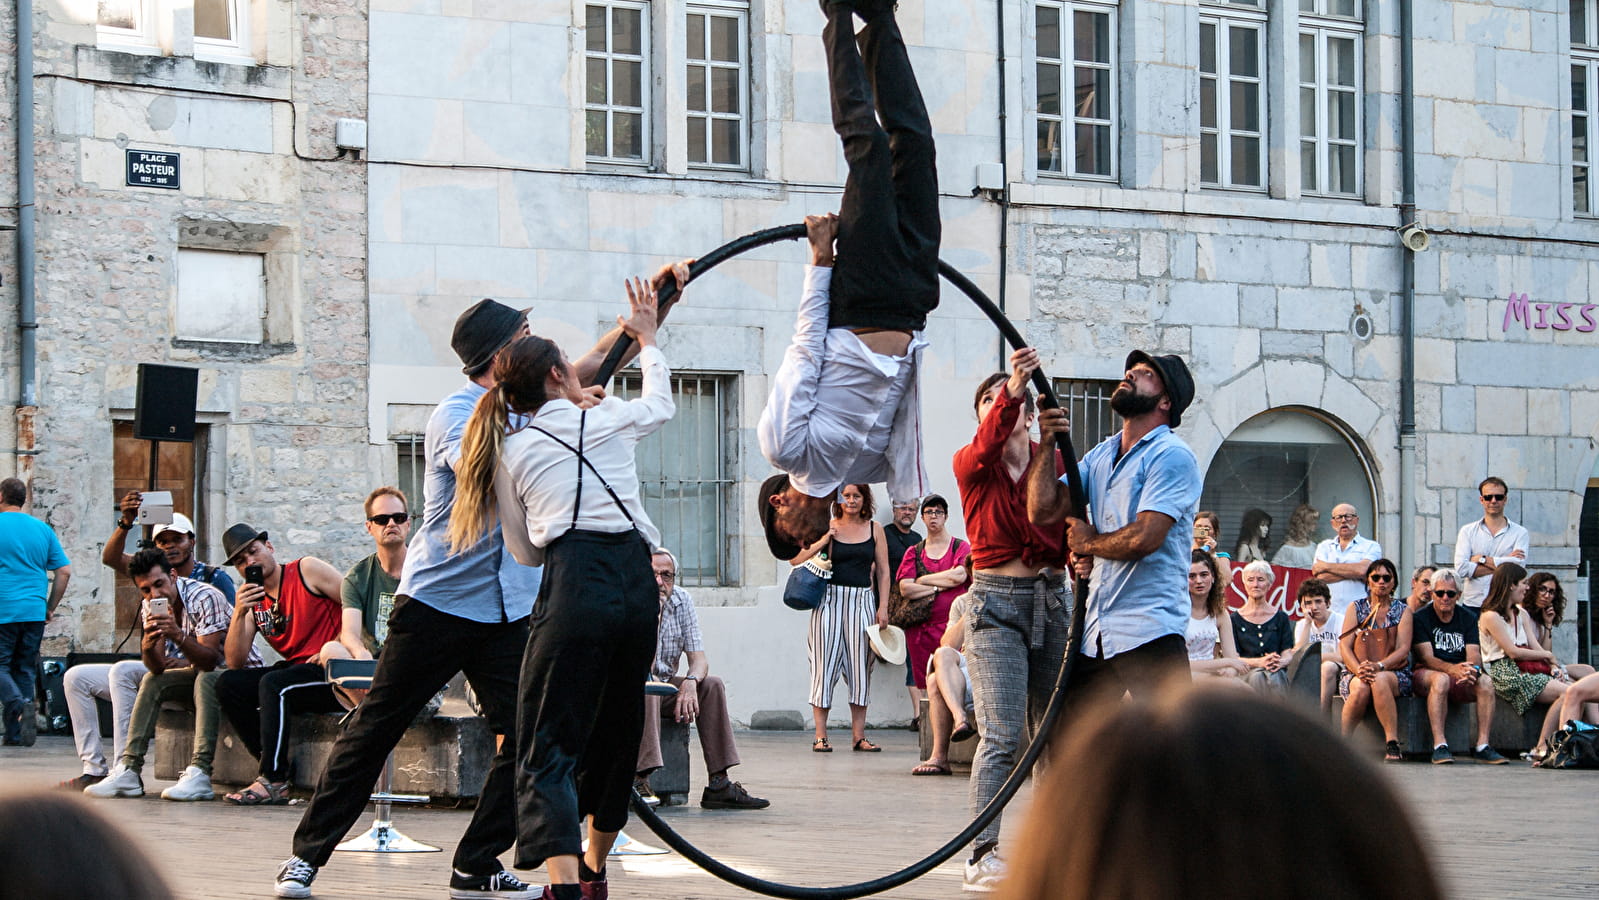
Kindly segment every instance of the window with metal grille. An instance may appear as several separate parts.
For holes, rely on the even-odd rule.
[[[1115,178],[1116,104],[1116,7],[1093,3],[1065,3],[1037,0],[1034,11],[1037,139],[1036,149],[1038,170],[1080,177]]]
[[[1263,64],[1266,18],[1264,7],[1253,2],[1205,4],[1205,14],[1200,17],[1200,94],[1201,182],[1208,187],[1263,190],[1266,183],[1266,123],[1265,112],[1266,72]]]
[[[676,413],[662,428],[640,442],[635,456],[645,510],[660,530],[663,544],[678,558],[678,583],[686,587],[737,584],[735,482],[732,475],[737,469],[736,379],[733,375],[676,373],[671,377]],[[641,376],[635,372],[618,376],[614,395],[627,400],[638,396],[642,390]]]
[[[1300,0],[1299,62],[1301,187],[1305,193],[1349,196],[1358,194],[1360,185],[1362,40],[1363,28],[1361,0]]]
[[[631,164],[648,164],[650,146],[650,80],[649,3],[614,0],[586,5],[585,52],[585,128],[586,154],[590,160]]]
[[[1572,120],[1572,182],[1574,209],[1580,215],[1593,215],[1599,212],[1599,191],[1595,187],[1591,158],[1596,131],[1594,120],[1595,97],[1599,94],[1599,0],[1570,0]]]
[[[426,460],[424,446],[424,434],[405,434],[390,437],[396,448],[397,470],[395,485],[406,495],[409,514],[415,519],[420,519],[424,509],[424,490],[426,470]],[[419,528],[413,524],[412,535],[419,533]]]
[[[686,17],[687,152],[692,166],[737,169],[747,168],[748,26],[748,3],[722,2],[701,2],[688,7]]]
[[[1073,447],[1080,457],[1121,427],[1121,419],[1110,408],[1110,397],[1120,382],[1115,380],[1089,380],[1055,379],[1054,386],[1058,399],[1069,415]]]

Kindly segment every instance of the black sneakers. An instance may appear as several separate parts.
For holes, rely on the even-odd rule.
[[[311,896],[310,886],[317,874],[317,868],[297,856],[292,856],[281,865],[276,878],[274,890],[275,896],[282,898],[307,898]]]
[[[702,791],[701,806],[707,809],[764,809],[770,805],[770,800],[751,796],[740,783],[730,781],[723,787],[718,789],[706,788]]]
[[[1482,764],[1497,765],[1507,764],[1509,760],[1492,747],[1486,745],[1475,750],[1472,755],[1477,762]]]
[[[452,871],[449,894],[451,900],[535,900],[543,895],[543,891],[521,881],[509,872],[502,870],[491,875],[475,876],[466,875],[458,871]]]
[[[1447,764],[1451,764],[1455,761],[1453,755],[1447,744],[1435,746],[1432,752],[1431,757],[1431,763],[1435,765]]]

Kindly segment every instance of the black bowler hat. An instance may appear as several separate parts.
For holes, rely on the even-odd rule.
[[[1169,426],[1174,429],[1179,426],[1182,413],[1189,407],[1194,395],[1194,383],[1187,366],[1178,355],[1152,356],[1142,350],[1135,350],[1128,355],[1125,364],[1125,369],[1130,369],[1137,363],[1147,363],[1159,373],[1166,393],[1171,403]]]
[[[770,502],[771,497],[786,490],[789,486],[789,475],[782,473],[771,476],[763,482],[759,493],[758,512],[770,551],[775,558],[786,561],[791,560],[800,553],[800,547],[788,539],[779,535],[776,530],[776,509]]]
[[[496,353],[513,339],[525,321],[526,314],[531,308],[517,310],[491,299],[483,299],[462,313],[455,322],[451,345],[463,363],[463,373],[474,375],[487,368]]]
[[[259,531],[252,526],[244,523],[238,523],[229,527],[223,535],[224,565],[232,565],[236,557],[251,543],[258,540],[264,542],[268,540],[268,535],[266,531]]]

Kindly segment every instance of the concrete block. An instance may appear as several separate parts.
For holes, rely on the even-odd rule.
[[[1168,321],[1187,324],[1224,326],[1238,324],[1238,287],[1234,284],[1215,282],[1194,282],[1183,281],[1171,283],[1167,311]]]
[[[1316,361],[1320,365],[1323,361],[1323,335],[1307,332],[1263,331],[1261,335],[1261,350],[1264,357],[1289,357]]]
[[[534,297],[539,278],[538,265],[539,253],[535,250],[508,248],[437,245],[435,293],[490,296],[509,302],[506,298]]]
[[[511,24],[480,19],[381,12],[371,14],[369,78],[371,84],[384,86],[385,92],[396,95],[448,99],[508,102],[512,99]]]
[[[1472,473],[1484,472],[1488,469],[1487,440],[1472,434],[1430,434],[1425,437],[1425,446],[1422,452],[1426,467],[1426,484],[1436,488],[1447,488],[1455,486],[1464,478],[1470,478]],[[1449,520],[1450,509],[1443,509],[1445,519]]]
[[[1296,331],[1317,332],[1344,328],[1351,313],[1354,299],[1349,291],[1320,288],[1286,287],[1280,289],[1277,322],[1279,328]]]
[[[1545,473],[1535,473],[1533,484],[1544,484],[1558,489],[1550,490],[1520,490],[1521,508],[1517,520],[1527,528],[1534,548],[1570,546],[1577,539],[1576,526],[1580,513],[1580,502],[1567,488],[1550,484],[1551,478]],[[1541,567],[1549,565],[1554,561],[1543,551],[1532,560]]]
[[[1268,401],[1264,366],[1257,365],[1230,382],[1219,387],[1206,399],[1205,405],[1215,428],[1222,434],[1227,434],[1251,417],[1268,409]],[[1196,379],[1204,383],[1217,383],[1209,379],[1199,379],[1199,370],[1196,365],[1195,370]]]
[[[371,124],[369,141],[372,154],[381,158],[433,161],[459,161],[464,158],[463,139],[463,110],[461,101],[400,96],[373,93],[370,99],[369,113]]]
[[[1527,414],[1528,392],[1522,389],[1512,388],[1478,387],[1476,393],[1479,433],[1518,435],[1527,434]]]
[[[1309,265],[1310,285],[1315,287],[1348,288],[1352,286],[1351,275],[1351,247],[1347,244],[1322,243],[1309,246]]]
[[[1416,347],[1415,360],[1415,373],[1418,381],[1439,384],[1449,384],[1455,382],[1455,345],[1452,341],[1433,338],[1417,338],[1415,342]]]
[[[1268,285],[1241,285],[1239,289],[1239,316],[1241,324],[1264,329],[1272,328],[1276,325],[1278,299],[1276,287]]]
[[[808,727],[807,721],[799,710],[758,710],[752,714],[749,725],[752,730],[766,730],[801,731]]]
[[[1157,231],[1147,231],[1140,234],[1139,243],[1138,274],[1142,276],[1157,277],[1166,275],[1169,267],[1170,257],[1167,234]]]
[[[1314,361],[1297,360],[1267,359],[1264,363],[1268,402],[1272,408],[1293,405],[1320,407],[1326,369]]]
[[[1322,408],[1343,420],[1357,434],[1365,434],[1372,430],[1381,416],[1381,409],[1351,382],[1341,378],[1328,378],[1324,387]]]
[[[1559,219],[1562,196],[1568,188],[1562,177],[1563,166],[1538,163],[1499,162],[1496,180],[1499,186],[1498,213],[1502,216],[1550,221]]]
[[[1452,385],[1443,385],[1441,389],[1440,409],[1441,417],[1441,428],[1445,431],[1456,433],[1474,433],[1476,429],[1476,389],[1470,386]]]

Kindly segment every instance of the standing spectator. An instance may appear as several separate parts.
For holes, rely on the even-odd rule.
[[[1495,567],[1479,616],[1479,632],[1482,657],[1489,667],[1496,695],[1511,704],[1518,716],[1523,716],[1537,703],[1549,703],[1537,745],[1532,752],[1533,759],[1541,759],[1548,751],[1548,739],[1560,722],[1561,700],[1569,685],[1559,677],[1565,674],[1556,664],[1555,656],[1538,643],[1532,618],[1520,607],[1527,590],[1526,570],[1516,563],[1503,559]]]
[[[914,675],[917,689],[927,690],[927,669],[930,658],[940,644],[949,619],[949,609],[956,598],[965,593],[972,581],[969,571],[970,546],[947,531],[948,503],[939,494],[931,494],[921,503],[921,514],[929,536],[907,552],[896,574],[901,593],[908,599],[917,600],[934,597],[929,617],[925,623],[906,629],[907,666]]]
[[[238,522],[225,532],[223,542],[228,564],[235,566],[246,582],[239,590],[226,640],[227,671],[218,678],[216,689],[223,713],[260,766],[258,779],[242,791],[226,795],[226,801],[243,806],[288,804],[291,715],[298,712],[340,712],[344,709],[327,680],[323,666],[326,644],[337,641],[341,628],[341,574],[326,562],[309,555],[280,566],[266,532]],[[270,667],[246,667],[257,632],[284,658]],[[261,580],[254,584],[248,570],[260,568]]]
[[[235,585],[223,568],[202,563],[194,554],[197,539],[194,525],[189,516],[174,512],[171,523],[155,526],[152,536],[153,545],[165,553],[175,576],[199,581],[217,588],[232,606],[235,596]],[[124,552],[129,533],[135,526],[138,510],[142,503],[142,493],[133,489],[122,498],[117,523],[102,552],[101,563],[122,575],[127,575],[132,556]]]
[[[1192,549],[1206,552],[1215,562],[1224,591],[1231,582],[1232,574],[1232,560],[1230,554],[1220,547],[1221,528],[1218,514],[1209,510],[1202,510],[1195,514]]]
[[[1433,603],[1414,613],[1413,635],[1415,656],[1413,682],[1416,695],[1425,698],[1434,745],[1431,761],[1435,764],[1453,763],[1453,757],[1444,735],[1448,703],[1475,703],[1477,707],[1477,740],[1473,755],[1478,761],[1489,764],[1502,764],[1508,761],[1489,745],[1494,704],[1493,681],[1482,668],[1477,613],[1458,604],[1459,590],[1457,577],[1449,569],[1436,572],[1431,583]]]
[[[1286,530],[1284,543],[1273,556],[1271,561],[1273,565],[1309,569],[1314,565],[1316,548],[1315,531],[1319,512],[1309,504],[1301,503],[1291,513]]]
[[[1513,561],[1525,570],[1530,539],[1526,529],[1504,516],[1508,490],[1505,481],[1491,475],[1479,484],[1479,497],[1484,513],[1482,518],[1468,523],[1460,529],[1455,549],[1454,566],[1463,588],[1462,604],[1474,608],[1482,606],[1487,594],[1492,576],[1500,562]]]
[[[1332,509],[1331,522],[1337,535],[1317,545],[1311,575],[1328,584],[1331,592],[1331,610],[1342,617],[1349,604],[1366,595],[1365,579],[1367,570],[1372,562],[1382,557],[1382,548],[1377,542],[1361,537],[1358,531],[1359,515],[1353,505],[1341,502]]]
[[[825,550],[832,563],[832,576],[821,604],[811,612],[807,648],[810,665],[810,702],[813,712],[815,752],[832,752],[827,736],[827,721],[836,680],[842,675],[848,688],[853,749],[857,752],[878,752],[882,749],[864,736],[873,656],[866,631],[870,625],[887,625],[888,550],[882,527],[872,520],[874,501],[869,484],[845,484],[840,490],[829,532],[791,561],[797,565]]]
[[[1276,576],[1270,565],[1259,558],[1245,566],[1242,578],[1246,597],[1244,605],[1230,614],[1241,661],[1251,668],[1246,679],[1251,686],[1262,690],[1269,689],[1281,693],[1287,690],[1287,669],[1293,658],[1295,642],[1293,625],[1288,615],[1270,602],[1269,593]]]
[[[210,780],[220,715],[216,687],[225,656],[231,608],[219,590],[197,581],[174,576],[167,557],[162,550],[150,547],[133,556],[127,570],[144,599],[141,611],[144,633],[141,643],[141,661],[146,670],[133,706],[124,753],[107,777],[83,788],[84,794],[103,798],[143,796],[144,791],[140,774],[150,739],[154,737],[161,704],[168,699],[191,703],[195,714],[192,757],[177,783],[162,792],[163,798],[176,801],[206,801],[215,797]],[[237,665],[259,666],[262,662],[252,649]]]
[[[1270,530],[1273,520],[1265,511],[1253,507],[1245,513],[1233,557],[1237,564],[1243,565],[1256,560],[1267,561],[1270,548]]]
[[[1340,680],[1340,692],[1345,698],[1342,716],[1342,732],[1348,736],[1360,722],[1368,706],[1374,709],[1385,736],[1385,762],[1400,762],[1404,758],[1398,739],[1397,698],[1412,695],[1412,677],[1409,665],[1409,654],[1413,639],[1413,617],[1408,607],[1394,595],[1398,571],[1391,561],[1380,558],[1369,564],[1365,580],[1370,595],[1356,600],[1342,618],[1345,628],[1340,637],[1340,654],[1345,670]],[[1377,661],[1361,661],[1356,657],[1354,647],[1361,631],[1394,627],[1395,638],[1390,654]]]
[[[1300,582],[1296,602],[1301,617],[1295,631],[1294,654],[1304,653],[1312,645],[1319,644],[1321,656],[1320,669],[1320,708],[1323,714],[1330,712],[1332,697],[1337,693],[1339,676],[1342,668],[1339,662],[1338,642],[1342,626],[1342,617],[1332,614],[1330,606],[1330,592],[1326,584],[1318,579],[1310,578]]]
[[[728,769],[741,764],[727,708],[727,694],[724,680],[709,674],[709,664],[693,600],[687,591],[677,585],[678,567],[676,556],[664,547],[655,549],[650,557],[661,605],[657,641],[650,678],[674,684],[679,692],[671,701],[674,721],[695,725],[709,778],[700,802],[706,809],[763,809],[770,805],[769,800],[751,796],[741,784],[728,779]],[[660,742],[661,697],[653,694],[644,696],[644,727],[636,767],[635,789],[647,799],[655,795],[648,782],[648,774],[663,765]],[[676,675],[679,662],[686,657],[686,673]]]
[[[37,722],[35,702],[38,655],[45,625],[61,600],[72,575],[71,565],[52,529],[23,511],[28,499],[28,487],[18,478],[0,480],[0,720],[3,724],[3,744],[9,746],[32,746],[36,737]]]
[[[1432,602],[1431,582],[1437,568],[1430,565],[1422,565],[1413,572],[1410,582],[1410,591],[1405,600],[1407,606],[1413,614],[1418,612]]]
[[[1197,680],[1208,676],[1232,678],[1242,677],[1248,673],[1248,667],[1239,657],[1233,635],[1233,624],[1228,612],[1224,586],[1220,582],[1214,558],[1202,550],[1193,550],[1187,583],[1191,609],[1185,640],[1190,668]]]
[[[1550,571],[1532,574],[1528,581],[1528,590],[1523,602],[1523,607],[1531,616],[1540,645],[1553,652],[1554,630],[1563,621],[1566,599],[1558,578]],[[1563,666],[1573,682],[1594,674],[1595,670],[1591,665],[1573,663]]]
[[[1028,512],[1033,522],[1044,525],[1067,520],[1070,550],[1094,557],[1093,575],[1082,630],[1082,656],[1076,663],[1074,688],[1086,694],[1101,691],[1118,696],[1127,690],[1136,696],[1153,690],[1162,680],[1189,675],[1184,637],[1191,608],[1185,586],[1191,551],[1192,525],[1203,483],[1193,451],[1174,432],[1195,393],[1188,366],[1176,355],[1154,357],[1137,349],[1126,357],[1124,378],[1113,394],[1109,405],[1122,417],[1122,428],[1085,454],[1079,466],[1089,510],[1077,509],[1063,480],[1050,475],[1046,459],[1036,454],[1028,474]],[[1069,424],[1064,410],[1053,409],[1040,414],[1041,449],[1046,455]]]
[[[891,522],[883,528],[888,546],[888,566],[891,573],[897,573],[907,551],[922,540],[924,536],[910,527],[918,514],[918,498],[893,500]],[[905,683],[913,711],[920,709],[920,701],[926,698],[926,693],[915,666],[907,665]],[[913,717],[910,730],[917,730],[918,723]]]
[[[1037,350],[1025,347],[1010,354],[1011,374],[993,373],[979,385],[973,401],[979,424],[972,442],[955,453],[954,467],[971,544],[972,587],[968,594],[963,643],[979,736],[969,787],[969,805],[974,814],[988,805],[1014,767],[1024,740],[1040,723],[1067,649],[1070,614],[1062,569],[1067,563],[1064,528],[1035,526],[1028,520],[1025,477],[1031,456],[1044,455],[1049,472],[1058,475],[1065,468],[1055,448],[1040,448],[1029,439],[1035,405],[1026,381],[1040,365]],[[995,891],[1006,870],[999,846],[1000,816],[978,834],[964,869],[963,889],[982,892]]]

